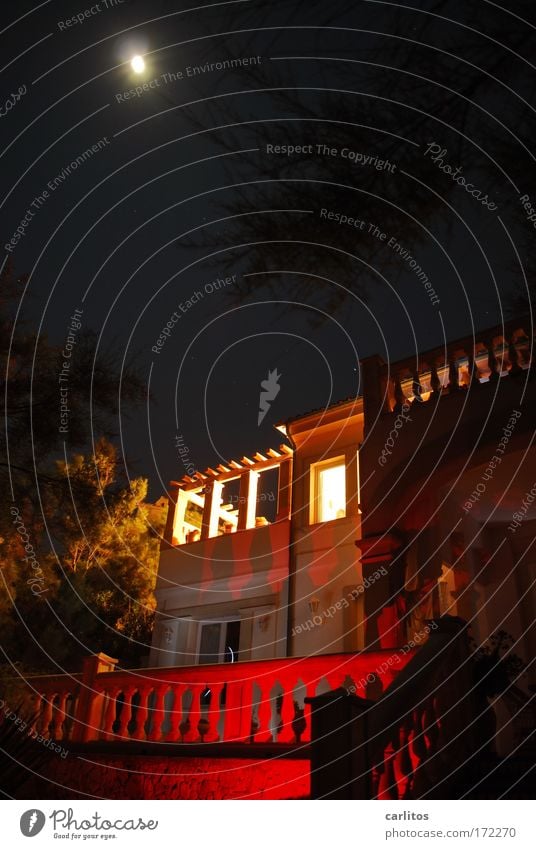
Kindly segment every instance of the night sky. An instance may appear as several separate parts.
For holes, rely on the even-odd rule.
[[[18,317],[39,326],[52,342],[63,345],[75,310],[81,311],[82,327],[98,332],[100,347],[117,351],[118,364],[134,359],[152,395],[149,404],[116,422],[129,474],[149,477],[152,499],[186,471],[175,446],[177,434],[188,447],[188,463],[200,468],[280,444],[274,423],[359,393],[359,359],[377,352],[391,362],[509,318],[514,292],[532,280],[534,227],[528,219],[536,200],[533,142],[535,68],[532,63],[536,15],[532,2],[511,2],[506,9],[485,0],[409,3],[363,2],[158,2],[118,0],[32,3],[2,2],[1,145],[1,209],[2,259],[30,277]],[[281,390],[258,427],[260,385],[277,368]],[[136,74],[129,63],[136,53],[145,57],[145,71]],[[414,268],[421,267],[436,294],[435,304]]]

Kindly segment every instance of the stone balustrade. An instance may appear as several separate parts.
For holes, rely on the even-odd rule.
[[[312,798],[404,800],[424,798],[455,798],[452,783],[461,782],[467,766],[474,769],[476,756],[492,744],[495,732],[492,708],[474,685],[474,666],[467,633],[467,623],[456,617],[444,616],[436,620],[436,626],[429,637],[375,702],[341,689],[311,698],[313,736],[311,748]]]
[[[495,382],[506,377],[522,378],[531,367],[534,335],[529,317],[524,320],[518,319],[448,343],[443,346],[394,363],[385,363],[379,356],[370,357],[362,361],[366,429],[370,428],[378,415],[400,412],[404,404],[435,402],[442,396],[465,390],[472,386]]]
[[[34,718],[34,729],[44,737],[60,741],[139,741],[159,743],[272,743],[293,744],[310,740],[311,730],[310,706],[305,699],[342,686],[361,695],[378,695],[391,683],[410,657],[390,650],[357,654],[340,654],[187,667],[122,670],[115,668],[116,661],[102,653],[88,658],[82,676],[57,675],[28,677],[25,684],[29,689],[27,710]]]

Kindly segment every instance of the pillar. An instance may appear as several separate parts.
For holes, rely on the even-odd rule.
[[[240,480],[239,505],[238,525],[236,530],[242,530],[255,527],[257,489],[259,474],[250,470],[242,474]]]

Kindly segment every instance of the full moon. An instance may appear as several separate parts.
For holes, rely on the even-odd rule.
[[[142,56],[136,54],[131,61],[131,66],[135,73],[142,73],[145,68],[145,62]]]

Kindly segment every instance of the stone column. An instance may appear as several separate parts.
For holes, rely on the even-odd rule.
[[[217,535],[218,529],[219,510],[222,488],[222,484],[218,481],[212,480],[207,482],[205,492],[205,502],[203,514],[201,533],[201,539],[204,540]]]
[[[289,518],[292,507],[292,458],[287,459],[279,464],[278,501],[277,508],[276,521]]]
[[[174,532],[178,495],[180,491],[178,485],[172,484],[168,492],[169,502],[165,528],[161,545],[161,549],[172,547],[173,541],[173,532]]]
[[[239,505],[238,525],[236,530],[242,530],[255,527],[257,487],[259,474],[253,471],[247,471],[242,474],[240,480]]]

